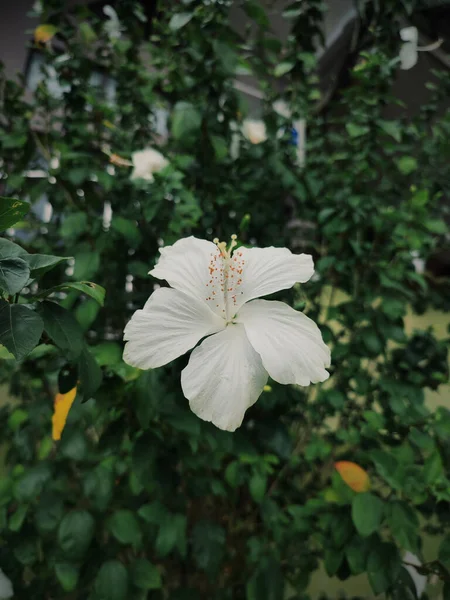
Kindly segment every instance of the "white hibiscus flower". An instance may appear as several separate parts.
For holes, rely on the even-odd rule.
[[[404,43],[402,45],[399,56],[401,69],[408,70],[415,66],[418,60],[418,51],[432,51],[438,49],[443,42],[442,38],[427,46],[421,47],[418,46],[419,33],[416,27],[411,26],[400,29],[400,36]]]
[[[131,180],[142,179],[149,181],[154,181],[154,177],[153,174],[162,170],[170,163],[160,152],[151,148],[148,148],[143,150],[134,152],[131,157],[134,169],[131,175]]]
[[[12,584],[8,577],[7,577],[0,568],[0,600],[5,600],[13,597],[13,589]]]
[[[245,119],[242,124],[242,132],[245,138],[253,144],[259,144],[263,142],[267,139],[266,124],[261,120]]]
[[[322,340],[320,330],[312,320],[281,302],[255,299],[293,286],[297,282],[307,282],[314,273],[312,256],[304,254],[296,255],[286,248],[236,248],[236,236],[232,236],[232,242],[227,250],[225,242],[212,242],[192,237],[181,239],[173,245],[161,249],[161,258],[150,274],[157,278],[166,280],[173,288],[159,288],[152,294],[142,310],[136,311],[124,330],[124,361],[142,369],[156,368],[166,364],[193,348],[203,338],[207,338],[193,350],[188,364],[181,374],[182,389],[194,413],[224,430],[233,431],[241,425],[245,411],[257,401],[270,375],[278,383],[306,386],[329,378],[326,368],[330,365],[330,352]]]

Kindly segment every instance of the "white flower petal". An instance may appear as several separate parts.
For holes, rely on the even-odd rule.
[[[169,162],[160,152],[151,148],[148,148],[143,150],[134,152],[131,156],[134,169],[131,175],[131,179],[144,179],[148,181],[154,181],[153,173],[158,172],[168,166]]]
[[[5,600],[13,597],[13,589],[12,584],[8,577],[7,577],[0,568],[0,600]]]
[[[211,259],[215,259],[215,264],[222,266],[222,260],[219,250],[214,243],[191,236],[177,241],[174,245],[165,247],[160,249],[161,256],[157,264],[150,274],[159,279],[165,279],[172,287],[206,302],[213,312],[221,316],[225,317],[224,297],[219,282],[220,276],[218,271],[210,272]]]
[[[401,69],[408,70],[415,66],[418,59],[417,44],[408,42],[403,44],[400,50],[399,56]]]
[[[250,342],[256,351],[260,354],[264,367],[275,381],[284,384],[296,384],[304,386],[326,380],[330,376],[325,368],[330,366],[330,351],[324,343],[319,329],[313,321],[300,312],[296,311],[284,303],[275,301],[256,300],[243,306],[237,315],[237,321],[243,324]]]
[[[418,40],[418,29],[413,26],[409,26],[411,27],[406,27],[401,29],[400,32],[400,36],[403,41],[408,42],[412,42],[416,44],[417,46]]]
[[[235,282],[232,291],[228,291],[228,315],[233,316],[245,302],[263,296],[285,289],[289,289],[297,282],[303,283],[309,280],[314,272],[313,260],[311,255],[303,254],[292,254],[289,249],[272,247],[264,248],[247,248],[241,247],[232,255],[242,271],[241,282],[234,277]]]
[[[422,566],[422,564],[417,556],[408,551],[403,555],[403,561],[410,563],[404,567],[410,574],[415,586],[416,590],[417,598],[420,599],[424,592],[427,585],[427,577],[421,574],[411,565]]]
[[[241,425],[246,410],[257,401],[267,381],[268,375],[262,364],[261,359],[250,344],[242,325],[229,325],[225,330],[204,340],[192,353],[188,365],[181,373],[181,383],[184,395],[189,399],[192,411],[203,420],[210,421],[220,429],[233,431]]]
[[[200,339],[207,335],[218,332],[225,327],[225,321],[210,310],[206,304],[177,290],[166,288],[159,288],[152,294],[142,310],[137,310],[126,326],[124,332],[124,339],[126,343],[123,356],[124,361],[133,366],[143,369],[155,368],[164,365],[185,353],[197,344]]]
[[[253,144],[258,144],[263,142],[267,139],[266,124],[261,120],[245,119],[242,124],[242,132],[245,138],[249,140]]]

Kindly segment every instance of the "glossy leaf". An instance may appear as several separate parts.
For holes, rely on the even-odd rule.
[[[34,278],[42,276],[45,273],[49,271],[58,265],[68,260],[68,258],[49,255],[39,254],[26,254],[23,258],[28,264],[30,268],[31,272],[31,276]]]
[[[3,231],[11,227],[25,216],[28,212],[30,208],[30,204],[26,202],[17,199],[11,198],[0,197],[0,231]]]
[[[70,312],[61,306],[51,301],[45,301],[39,304],[39,313],[43,319],[44,323],[44,329],[47,334],[54,342],[58,347],[69,352],[73,358],[79,356],[83,348],[83,332],[79,324]]]
[[[46,297],[56,292],[75,290],[83,293],[91,297],[95,300],[103,307],[106,291],[102,286],[91,282],[83,281],[78,282],[70,282],[59,285],[44,291],[38,295],[42,297]]]
[[[38,343],[43,331],[44,323],[40,316],[25,305],[15,304],[10,304],[0,299],[0,343],[8,349],[14,356],[18,360],[23,359]]]
[[[103,600],[128,600],[128,574],[124,565],[120,562],[116,560],[111,560],[102,564],[94,583],[94,597]]]
[[[0,289],[4,291],[9,295],[13,295],[21,291],[27,282],[30,276],[30,270],[25,260],[21,258],[18,257],[14,258],[0,259]]]

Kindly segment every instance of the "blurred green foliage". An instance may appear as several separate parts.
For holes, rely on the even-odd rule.
[[[285,44],[272,35],[267,13],[256,0],[236,1],[254,25],[244,38],[230,28],[229,2],[186,1],[165,7],[150,24],[140,4],[125,0],[116,4],[120,27],[82,6],[67,11],[59,0],[45,0],[40,22],[57,27],[55,37],[36,48],[48,66],[32,98],[24,95],[24,82],[0,79],[1,124],[0,133],[4,194],[35,203],[45,195],[54,207],[51,221],[43,224],[32,210],[14,232],[22,252],[0,256],[11,270],[0,309],[26,312],[40,323],[32,340],[29,327],[22,335],[26,348],[15,357],[2,353],[0,376],[21,403],[0,409],[2,440],[7,446],[7,473],[0,481],[0,566],[13,581],[16,599],[168,600],[308,600],[308,580],[322,561],[328,574],[344,579],[366,572],[374,593],[401,600],[415,597],[415,587],[401,560],[406,550],[420,556],[423,533],[450,535],[450,410],[444,406],[432,412],[424,404],[424,390],[438,388],[447,378],[447,347],[427,330],[407,336],[403,322],[407,307],[448,309],[448,281],[414,271],[411,253],[418,252],[424,259],[445,242],[445,199],[450,194],[449,159],[450,114],[439,109],[450,88],[448,73],[435,73],[428,101],[413,118],[385,119],[398,67],[399,20],[412,10],[413,2],[361,3],[360,35],[344,77],[327,102],[323,102],[314,49],[321,32],[322,1],[293,2],[283,14],[293,28]],[[155,371],[141,372],[122,362],[122,331],[133,311],[142,306],[154,288],[148,273],[158,256],[158,248],[187,235],[226,239],[234,232],[246,244],[286,246],[315,255],[317,278],[302,287],[278,295],[317,320],[332,351],[332,376],[326,384],[306,389],[271,384],[235,434],[225,433],[193,416],[181,392],[178,375],[187,357]],[[254,146],[241,136],[239,158],[233,159],[229,151],[236,126],[249,111],[233,84],[237,70],[254,74],[264,95],[260,109],[268,131],[268,141]],[[156,126],[157,106],[169,111],[169,136],[160,149],[171,163],[150,182],[130,179],[130,170],[110,155],[129,161],[133,152],[162,142]],[[304,169],[296,165],[290,118],[275,113],[271,104],[281,96],[273,77],[280,78],[292,119],[307,118],[307,160]],[[73,386],[74,378],[82,381],[60,444],[51,441],[51,420],[54,395]],[[334,471],[335,460],[352,460],[370,472],[371,490],[358,495]],[[437,573],[450,590],[449,537],[445,537],[435,561],[423,567],[424,573]],[[38,252],[55,258],[29,283],[32,256]],[[91,81],[94,70],[115,82],[113,98]],[[38,166],[47,172],[42,179],[26,177],[27,169]],[[111,223],[104,220],[105,202],[113,210]],[[299,231],[286,224],[302,221]],[[59,81],[59,93],[48,83]]]

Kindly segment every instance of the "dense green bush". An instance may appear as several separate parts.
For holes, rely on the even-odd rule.
[[[58,0],[45,1],[40,22],[56,27],[56,36],[35,48],[45,59],[46,73],[30,101],[24,97],[24,82],[0,79],[2,194],[35,203],[46,194],[53,207],[53,218],[45,224],[32,211],[0,242],[2,260],[12,256],[28,287],[4,291],[0,316],[31,302],[44,322],[31,341],[29,329],[19,331],[32,353],[15,359],[3,351],[0,376],[20,402],[0,410],[0,423],[6,454],[6,473],[0,481],[0,566],[13,582],[17,599],[188,599],[307,600],[309,579],[322,561],[328,574],[343,579],[366,572],[374,593],[403,600],[416,597],[413,583],[401,560],[406,550],[420,557],[424,533],[443,537],[436,561],[422,569],[450,581],[450,478],[450,409],[429,410],[423,400],[426,389],[437,389],[447,378],[447,348],[428,331],[405,332],[404,318],[409,305],[422,312],[430,306],[448,309],[448,282],[414,270],[412,252],[425,259],[445,239],[444,202],[450,192],[449,157],[450,114],[439,109],[450,87],[448,74],[435,74],[428,102],[413,119],[386,120],[384,107],[395,102],[391,90],[398,71],[399,22],[413,6],[407,2],[369,3],[360,16],[359,36],[330,97],[322,102],[313,42],[320,35],[321,1],[294,2],[285,12],[293,31],[284,46],[270,33],[267,15],[256,1],[237,1],[254,25],[244,40],[229,26],[229,1],[183,0],[149,21],[140,4],[124,0],[116,6],[121,26],[81,8],[65,11]],[[234,232],[243,244],[286,246],[314,255],[317,275],[313,281],[277,295],[318,322],[332,353],[331,379],[308,389],[271,383],[234,434],[223,432],[193,416],[179,386],[187,356],[155,371],[141,372],[122,361],[122,332],[130,316],[152,294],[154,282],[147,274],[158,256],[158,248],[187,235],[226,239]],[[269,139],[253,145],[241,135],[238,158],[229,151],[248,108],[232,84],[238,68],[254,74],[265,95],[260,107]],[[156,144],[170,163],[150,181],[131,178],[131,153]],[[53,402],[56,392],[66,392],[78,382],[78,393],[60,443],[51,439]],[[294,119],[307,118],[308,134],[306,165],[297,165],[290,120],[274,111],[272,102],[283,97]],[[335,461],[353,461],[370,473],[371,491],[355,492],[338,476]],[[28,284],[29,253],[75,257],[75,263],[55,260],[35,283]],[[109,96],[91,81],[94,70],[115,81],[115,95]],[[156,107],[169,110],[169,134],[166,141],[156,125]],[[92,294],[102,289],[72,285],[90,280],[107,290],[103,308]],[[41,179],[26,177],[27,170],[40,167],[48,173]],[[11,350],[6,329],[0,329],[0,338]],[[7,245],[9,235],[25,252]],[[48,302],[45,291],[61,285]],[[46,85],[57,78],[61,89]]]

